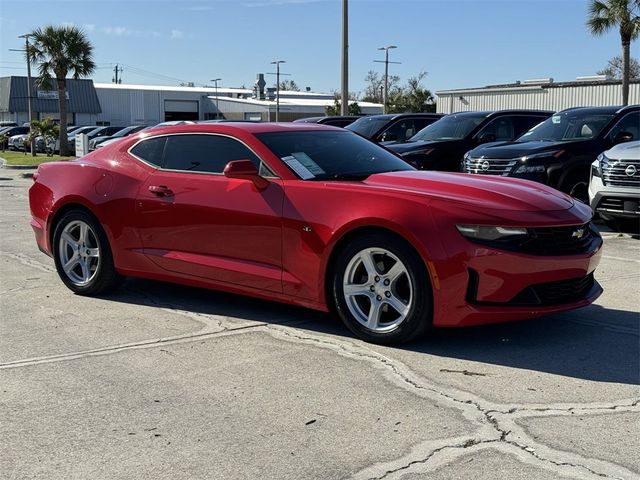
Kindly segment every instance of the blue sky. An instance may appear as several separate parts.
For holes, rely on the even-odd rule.
[[[26,74],[20,53],[7,51],[23,45],[17,36],[45,24],[73,23],[84,28],[95,48],[96,71],[92,79],[102,82],[111,82],[113,63],[123,64],[123,83],[174,85],[183,80],[203,84],[212,78],[221,77],[220,86],[252,86],[256,73],[273,71],[270,61],[280,59],[287,61],[281,68],[300,86],[326,92],[340,88],[341,0],[86,0],[80,1],[0,0],[0,76]],[[390,52],[390,60],[403,62],[390,67],[390,73],[399,75],[403,81],[421,71],[429,73],[422,84],[434,92],[443,89],[481,86],[535,78],[553,77],[556,81],[571,80],[580,75],[590,75],[605,66],[608,59],[621,51],[616,30],[602,37],[592,37],[585,28],[587,0],[350,0],[350,91],[364,90],[364,78],[369,70],[382,71],[383,65],[372,61],[384,57],[377,47],[393,44],[399,47]],[[636,41],[632,46],[632,57],[640,57]]]

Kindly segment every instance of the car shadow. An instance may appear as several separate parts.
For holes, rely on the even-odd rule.
[[[640,313],[604,308],[596,304],[582,309],[531,320],[477,327],[433,329],[428,336],[393,348],[449,358],[461,359],[572,377],[591,381],[633,384],[640,384]],[[335,315],[289,305],[220,292],[142,279],[127,279],[121,289],[103,298],[110,301],[150,306],[177,308],[195,313],[226,316],[278,325],[289,325],[304,330],[350,338],[355,337]]]

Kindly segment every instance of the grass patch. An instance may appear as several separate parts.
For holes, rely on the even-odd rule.
[[[34,157],[29,153],[25,154],[21,152],[5,150],[4,152],[0,151],[0,157],[6,160],[6,164],[10,166],[13,165],[24,165],[37,166],[44,162],[61,161],[75,159],[75,156],[62,156],[56,155],[48,157],[43,152]]]

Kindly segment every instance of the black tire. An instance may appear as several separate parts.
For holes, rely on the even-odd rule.
[[[64,284],[71,290],[80,295],[93,296],[105,293],[116,289],[124,278],[115,270],[111,249],[106,234],[98,221],[90,214],[83,210],[71,210],[63,215],[55,226],[52,245],[52,251],[57,271]],[[77,277],[81,276],[84,270],[79,263],[68,273],[64,270],[63,262],[70,253],[75,251],[67,240],[62,240],[62,236],[66,229],[79,227],[84,223],[90,228],[86,247],[88,252],[90,248],[99,253],[97,259],[84,257],[85,261],[91,265],[86,267],[89,274],[86,282],[79,282]],[[77,248],[82,249],[85,244],[83,243]]]
[[[571,174],[564,182],[561,190],[579,201],[588,205],[589,203],[589,198],[588,194],[589,182],[588,177],[575,174]]]
[[[396,344],[409,341],[423,334],[432,327],[432,289],[427,269],[422,259],[409,243],[391,234],[381,233],[373,233],[355,239],[340,252],[333,270],[332,291],[333,306],[344,323],[355,335],[368,342],[380,344]],[[405,291],[411,290],[411,299],[407,302],[408,312],[401,322],[388,331],[373,331],[359,321],[350,308],[354,308],[354,304],[348,305],[344,292],[344,284],[348,269],[352,270],[357,257],[365,252],[377,249],[385,250],[402,262],[405,272],[399,281],[405,282]],[[386,259],[394,260],[391,256],[379,254],[377,266],[384,265]],[[387,305],[387,311],[380,314],[394,316],[398,311]],[[369,305],[371,309],[373,300],[359,298],[360,305]],[[377,297],[381,304],[386,302],[385,298],[381,295]],[[380,285],[368,287],[393,289],[393,286],[386,287]],[[382,328],[387,328],[382,321]],[[394,324],[392,319],[388,325]]]

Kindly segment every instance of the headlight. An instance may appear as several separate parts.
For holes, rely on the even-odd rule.
[[[481,240],[501,240],[512,237],[527,235],[528,233],[527,229],[523,227],[511,227],[489,226],[457,225],[456,227],[461,234],[467,238]]]
[[[529,160],[540,158],[546,158],[550,157],[559,158],[564,152],[564,150],[558,150],[554,151],[551,151],[538,153],[525,156],[521,157],[521,161],[525,162]]]
[[[435,148],[430,148],[426,149],[420,150],[405,152],[400,154],[401,156],[420,155],[428,155],[435,150],[433,149]]]

